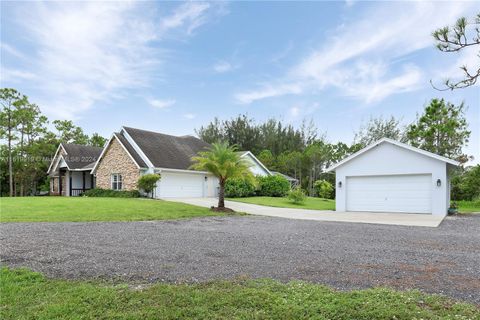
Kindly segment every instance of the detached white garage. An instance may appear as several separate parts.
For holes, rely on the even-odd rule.
[[[450,201],[450,185],[449,172],[458,162],[390,139],[384,138],[348,157],[327,170],[336,172],[336,211],[414,213],[439,215],[443,216],[447,214]]]

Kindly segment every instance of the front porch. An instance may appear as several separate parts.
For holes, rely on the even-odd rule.
[[[50,182],[50,195],[65,196],[80,196],[86,191],[94,188],[95,184],[94,176],[90,174],[90,170],[77,170],[73,171],[66,168],[60,168],[55,172],[51,175]]]

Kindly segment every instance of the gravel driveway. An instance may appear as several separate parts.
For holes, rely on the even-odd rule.
[[[447,218],[439,228],[426,228],[311,221],[249,216],[231,216],[233,217],[205,218],[176,221],[69,223],[0,223],[1,263],[14,267],[28,267],[53,277],[70,278],[109,278],[145,283],[158,281],[187,282],[247,275],[253,277],[269,277],[281,280],[300,279],[329,285],[341,289],[364,288],[374,286],[389,286],[401,289],[416,288],[429,292],[439,293],[480,304],[480,216]]]

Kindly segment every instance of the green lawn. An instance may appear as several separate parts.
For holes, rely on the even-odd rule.
[[[261,197],[232,198],[230,198],[228,200],[247,203],[276,207],[295,208],[309,209],[320,210],[335,210],[335,200],[325,199],[320,198],[308,197],[304,204],[299,205],[291,203],[287,198],[275,197],[266,197],[261,196]],[[480,213],[480,201],[478,200],[476,201],[456,201],[459,207],[459,213]]]
[[[459,212],[460,213],[480,213],[480,200],[475,200],[477,201],[454,201],[458,204],[459,208],[458,210]]]
[[[478,319],[479,309],[471,304],[461,303],[439,296],[423,294],[417,291],[401,292],[382,288],[342,292],[318,285],[298,281],[284,284],[271,280],[250,280],[218,281],[202,284],[185,285],[159,284],[143,288],[132,286],[93,281],[71,281],[47,279],[40,274],[23,269],[14,269],[2,268],[0,272],[1,288],[2,292],[0,314],[0,319],[309,319],[449,319]]]
[[[0,198],[0,222],[49,222],[72,221],[129,221],[174,219],[207,216],[221,215],[221,213],[212,212],[208,208],[204,208],[180,203],[156,200],[137,198],[97,198],[75,197],[18,197],[14,198]]]
[[[262,196],[258,197],[234,198],[229,198],[228,200],[261,205],[276,207],[296,208],[303,209],[326,210],[335,210],[335,200],[325,199],[321,198],[307,197],[305,203],[301,204],[295,204],[286,198],[276,197],[267,197]]]

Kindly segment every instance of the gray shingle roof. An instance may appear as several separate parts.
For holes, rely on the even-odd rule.
[[[191,157],[196,155],[200,151],[205,151],[211,145],[193,136],[183,136],[179,137],[138,129],[127,127],[122,127],[135,142],[155,167],[162,168],[181,169],[186,170],[192,165]]]
[[[142,168],[146,168],[148,167],[144,161],[135,150],[133,147],[124,136],[120,133],[115,133],[115,135],[125,147],[130,154],[134,159],[137,164]]]
[[[93,165],[97,160],[101,153],[103,148],[99,147],[89,146],[74,144],[66,143],[62,143],[62,146],[65,150],[67,154],[64,159],[70,169],[88,169],[89,165]]]

